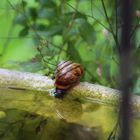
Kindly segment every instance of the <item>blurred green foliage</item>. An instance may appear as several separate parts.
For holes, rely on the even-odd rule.
[[[119,2],[117,5],[115,0],[114,1],[108,0],[75,0],[1,0],[0,15],[1,20],[0,25],[0,32],[2,33],[0,37],[1,40],[0,45],[1,60],[0,65],[5,68],[41,73],[47,75],[52,76],[55,70],[57,64],[62,60],[72,60],[79,63],[84,67],[85,71],[85,75],[82,80],[95,83],[102,84],[106,86],[113,87],[117,88],[119,79],[119,68],[118,49],[120,25],[119,20],[116,15],[119,13]],[[132,39],[135,40],[136,46],[134,53],[135,56],[137,56],[136,62],[137,66],[134,69],[135,74],[134,81],[136,81],[136,86],[140,81],[140,77],[139,79],[140,71],[138,66],[140,63],[140,58],[139,53],[140,49],[140,30],[139,28],[140,16],[134,14],[134,26],[135,30],[133,29]],[[139,10],[140,6],[135,5],[135,10]],[[140,92],[139,88],[135,88],[135,92],[138,93]]]

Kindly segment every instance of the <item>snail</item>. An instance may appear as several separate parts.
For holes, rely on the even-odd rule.
[[[63,96],[66,92],[68,90],[78,83],[80,79],[80,78],[83,74],[83,70],[80,64],[72,62],[73,61],[63,61],[59,63],[56,69],[55,79],[55,83],[54,84],[56,88],[54,94],[55,97],[59,98],[63,97]]]

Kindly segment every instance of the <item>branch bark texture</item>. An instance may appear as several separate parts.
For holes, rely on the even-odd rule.
[[[15,71],[11,70],[4,69],[0,69],[0,87],[11,88],[23,89],[40,91],[47,92],[53,89],[54,87],[54,81],[46,76],[42,76],[42,75],[24,72]],[[91,101],[97,101],[107,104],[119,105],[117,104],[120,103],[121,99],[121,92],[118,90],[106,87],[99,85],[89,83],[85,82],[83,82],[77,85],[69,91],[70,93],[69,92],[70,97],[79,98],[85,99]],[[132,98],[132,103],[134,106],[136,110],[140,112],[140,96],[134,95]]]

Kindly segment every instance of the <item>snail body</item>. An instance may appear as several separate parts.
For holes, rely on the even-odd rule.
[[[59,98],[63,97],[63,96],[67,90],[74,86],[75,85],[79,82],[80,78],[83,74],[83,70],[80,64],[72,62],[73,61],[63,61],[59,63],[56,70],[55,80],[55,84],[54,84],[56,88],[55,93],[54,91],[54,96]]]

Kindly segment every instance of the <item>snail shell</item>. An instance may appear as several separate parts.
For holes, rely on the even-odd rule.
[[[67,90],[72,87],[79,82],[80,78],[83,74],[83,70],[80,64],[72,62],[73,61],[62,61],[62,62],[58,64],[56,71],[55,85],[56,89],[55,94],[56,97],[60,95],[60,96],[64,94],[66,90]]]

